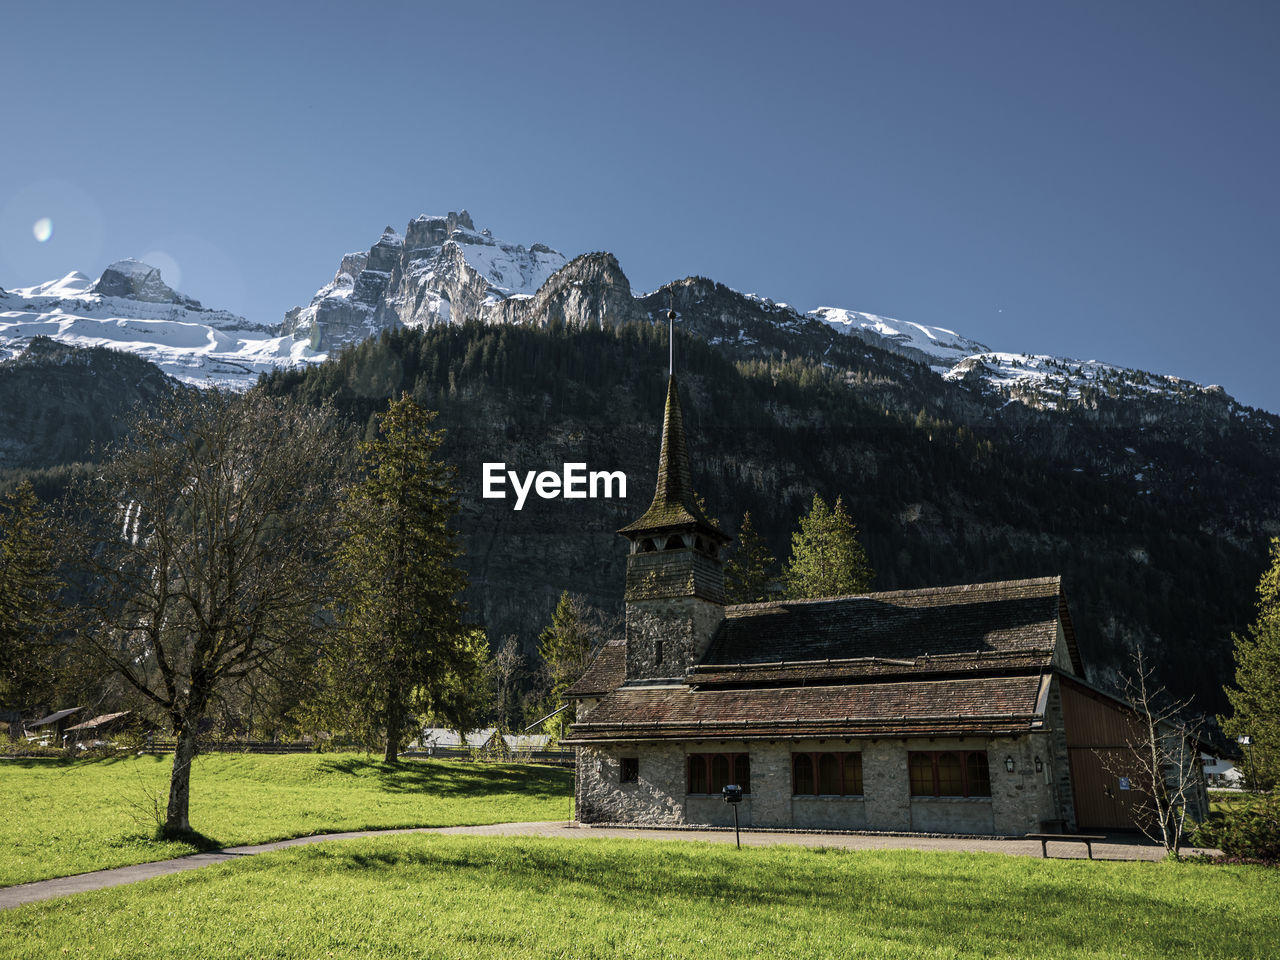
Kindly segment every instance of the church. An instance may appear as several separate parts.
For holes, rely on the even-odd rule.
[[[1106,757],[1124,754],[1135,716],[1125,704],[1087,682],[1062,583],[1058,577],[729,606],[725,601],[722,551],[730,539],[708,520],[695,497],[675,375],[668,386],[655,496],[645,514],[618,532],[627,539],[625,639],[606,644],[567,695],[577,701],[577,719],[561,743],[576,748],[576,818],[581,822],[655,825],[728,825],[734,813],[720,796],[728,783],[742,787],[741,823],[754,827],[996,835],[1134,827],[1138,785],[1109,772]]]

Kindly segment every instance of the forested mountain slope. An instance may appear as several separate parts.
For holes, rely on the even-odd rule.
[[[1280,455],[1275,418],[1206,394],[1190,402],[1154,395],[1039,409],[944,381],[919,364],[847,337],[845,347],[809,357],[794,348],[740,350],[677,333],[676,354],[696,485],[731,534],[747,509],[780,557],[813,493],[843,497],[861,527],[880,590],[1063,573],[1084,655],[1102,680],[1124,663],[1126,648],[1141,641],[1156,651],[1169,686],[1215,711],[1230,670],[1229,632],[1247,622],[1268,536],[1280,531]],[[652,496],[667,364],[666,330],[647,322],[570,329],[552,318],[546,325],[455,325],[389,332],[306,371],[279,371],[262,379],[263,390],[334,400],[345,414],[362,423],[402,389],[435,410],[450,432],[444,451],[457,466],[473,613],[495,638],[517,632],[530,643],[563,588],[583,593],[602,605],[620,604],[625,550],[615,531],[641,513]],[[519,513],[508,500],[481,498],[481,465],[494,460],[522,473],[584,461],[591,470],[623,470],[629,479],[626,500],[528,500]]]

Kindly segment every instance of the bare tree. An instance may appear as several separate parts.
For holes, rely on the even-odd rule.
[[[1134,786],[1133,811],[1140,829],[1150,839],[1162,845],[1168,855],[1177,856],[1190,817],[1195,822],[1207,815],[1207,796],[1204,789],[1199,747],[1204,735],[1203,719],[1192,719],[1189,700],[1175,700],[1156,682],[1152,665],[1140,646],[1133,653],[1130,673],[1124,679],[1124,697],[1132,711],[1125,751],[1097,751],[1102,767],[1112,776],[1129,780]]]
[[[510,731],[518,726],[519,698],[519,687],[521,679],[527,672],[526,660],[518,636],[509,633],[504,639],[493,659],[493,681],[496,687],[495,698],[498,728],[502,731]]]
[[[190,771],[201,721],[209,716],[218,698],[245,680],[293,658],[305,658],[322,628],[320,617],[344,439],[330,412],[269,398],[253,391],[240,395],[215,392],[178,396],[141,417],[83,492],[90,504],[77,516],[87,599],[81,634],[92,650],[169,722],[177,740],[163,830],[168,835],[189,834]]]

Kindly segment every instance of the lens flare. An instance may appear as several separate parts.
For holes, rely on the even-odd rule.
[[[33,224],[32,231],[37,242],[44,243],[48,241],[52,236],[53,232],[53,223],[51,218],[47,217],[42,217]]]

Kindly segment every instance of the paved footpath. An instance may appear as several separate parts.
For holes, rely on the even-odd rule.
[[[474,836],[533,836],[566,839],[614,838],[734,843],[732,830],[673,830],[580,826],[559,821],[437,828],[412,828],[323,834],[249,846],[239,846],[162,861],[140,864],[0,888],[0,910],[33,902],[147,880],[151,878],[290,847],[342,839],[369,838],[415,833]],[[799,833],[746,830],[740,835],[743,846],[798,845],[856,850],[907,849],[927,851],[986,852],[1041,857],[1040,841],[897,835],[868,835],[825,833]],[[1128,837],[1092,843],[1095,860],[1160,860],[1164,854],[1160,847]],[[1050,841],[1051,856],[1080,859],[1087,856],[1083,842]]]

